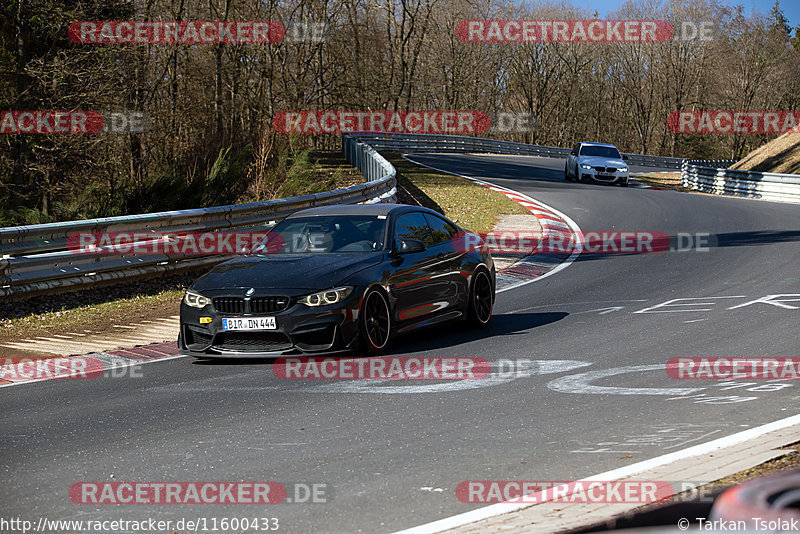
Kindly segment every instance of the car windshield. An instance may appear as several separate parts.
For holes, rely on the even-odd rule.
[[[620,159],[621,157],[619,152],[616,148],[612,147],[602,146],[595,146],[590,145],[584,146],[581,150],[580,155],[585,156],[606,157],[604,158]]]
[[[337,216],[313,216],[284,219],[269,233],[267,239],[255,252],[263,254],[350,253],[381,251],[385,246],[386,216],[361,216],[339,215]]]

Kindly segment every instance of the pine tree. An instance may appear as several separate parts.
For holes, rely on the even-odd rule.
[[[779,33],[787,42],[790,38],[792,29],[788,22],[789,22],[780,7],[779,0],[776,0],[770,12],[769,18],[770,22],[770,26],[772,30]]]

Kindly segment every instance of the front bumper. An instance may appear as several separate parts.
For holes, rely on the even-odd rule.
[[[291,353],[322,353],[350,349],[358,340],[358,312],[363,291],[354,291],[348,298],[337,304],[313,308],[297,303],[295,298],[286,310],[270,313],[222,313],[210,304],[201,309],[188,306],[185,302],[181,302],[179,348],[182,354],[198,357],[233,358],[274,356]],[[222,318],[258,318],[268,316],[275,317],[276,328],[267,330],[224,330]],[[202,317],[206,322],[210,317],[210,322],[200,323]]]
[[[604,183],[610,183],[614,184],[619,183],[627,183],[629,179],[629,171],[615,171],[611,172],[606,170],[599,170],[593,167],[591,170],[583,169],[580,170],[582,178]]]

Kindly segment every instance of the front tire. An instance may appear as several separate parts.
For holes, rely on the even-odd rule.
[[[371,289],[365,295],[359,320],[359,333],[362,348],[369,354],[377,354],[388,347],[391,333],[391,316],[388,303],[383,293],[376,289]]]
[[[468,316],[468,322],[472,325],[481,328],[486,326],[490,320],[492,315],[494,296],[494,290],[488,272],[482,269],[478,269],[474,274],[470,290]]]
[[[568,166],[568,164],[565,164],[564,175],[565,180],[567,181],[571,181],[572,179],[569,173]]]

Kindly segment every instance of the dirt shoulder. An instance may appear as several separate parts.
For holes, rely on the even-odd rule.
[[[786,133],[751,152],[731,167],[732,169],[762,172],[796,174],[800,173],[800,133]]]

